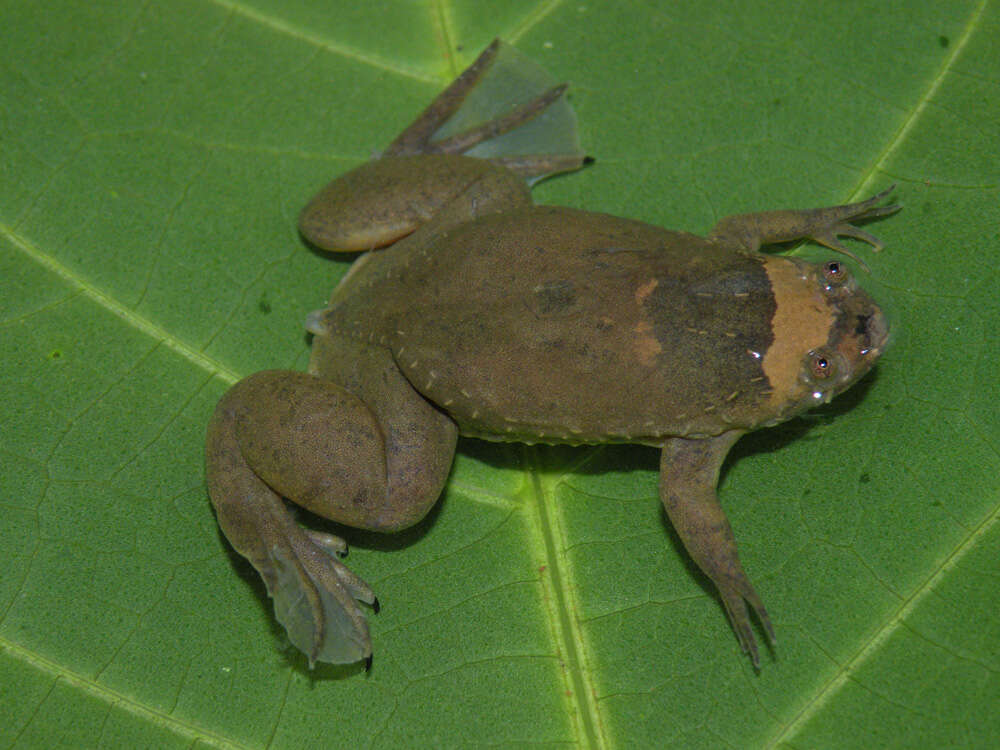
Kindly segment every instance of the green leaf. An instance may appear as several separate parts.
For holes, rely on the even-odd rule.
[[[991,2],[619,2],[284,3],[4,2],[0,30],[0,453],[0,747],[586,747],[985,747],[1000,744],[1000,486],[998,249],[1000,245],[1000,11]],[[261,583],[217,531],[203,482],[203,432],[216,399],[235,378],[269,367],[304,368],[309,352],[301,325],[348,266],[307,250],[294,229],[297,211],[320,185],[383,146],[497,34],[569,82],[592,167],[539,185],[534,197],[702,233],[726,213],[841,203],[895,183],[904,211],[872,228],[887,246],[877,257],[860,245],[879,297],[889,299],[898,333],[874,376],[823,413],[741,440],[720,488],[750,574],[774,618],[780,642],[756,674],[742,655],[710,587],[687,559],[656,501],[656,451],[633,447],[528,449],[463,440],[448,491],[426,522],[396,538],[350,533],[352,567],[376,589],[385,608],[372,618],[374,670],[306,668],[276,623]]]

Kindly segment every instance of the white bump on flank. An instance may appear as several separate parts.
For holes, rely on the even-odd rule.
[[[322,318],[324,310],[316,310],[309,313],[306,317],[304,325],[306,331],[315,335],[326,335],[328,330]]]

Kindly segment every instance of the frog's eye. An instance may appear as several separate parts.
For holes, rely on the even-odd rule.
[[[834,360],[821,351],[816,351],[809,354],[809,370],[813,378],[817,380],[825,380],[833,376],[836,370]]]
[[[825,263],[822,268],[823,277],[828,287],[835,287],[842,286],[849,279],[849,272],[846,266],[839,261],[832,260]]]

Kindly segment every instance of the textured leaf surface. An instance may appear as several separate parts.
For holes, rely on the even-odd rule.
[[[443,746],[624,747],[985,747],[1000,744],[1000,490],[1000,411],[997,273],[1000,242],[1000,13],[995,2],[513,2],[177,2],[3,3],[0,37],[0,440],[0,747],[356,747]],[[235,378],[268,367],[302,368],[309,356],[301,324],[347,267],[304,248],[295,231],[295,214],[317,187],[385,144],[496,34],[505,37],[572,85],[584,145],[599,161],[583,172],[543,183],[535,199],[610,212],[701,233],[729,212],[842,203],[896,182],[904,212],[874,228],[887,247],[878,257],[860,247],[898,323],[897,340],[872,378],[821,415],[743,439],[728,463],[721,490],[749,571],[774,618],[781,642],[756,674],[740,652],[709,586],[688,561],[658,507],[655,451],[640,448],[536,449],[464,441],[446,495],[427,521],[398,538],[351,534],[353,568],[374,586],[385,607],[373,620],[375,669],[306,669],[275,623],[261,584],[218,534],[204,488],[201,441],[214,402]]]

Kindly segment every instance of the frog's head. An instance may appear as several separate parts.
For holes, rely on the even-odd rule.
[[[777,305],[772,325],[774,341],[763,356],[762,367],[771,386],[770,403],[771,423],[780,422],[810,408],[827,402],[862,378],[872,367],[886,347],[889,337],[889,325],[885,314],[868,293],[861,288],[842,262],[835,260],[815,264],[792,258],[771,256],[764,261]]]

